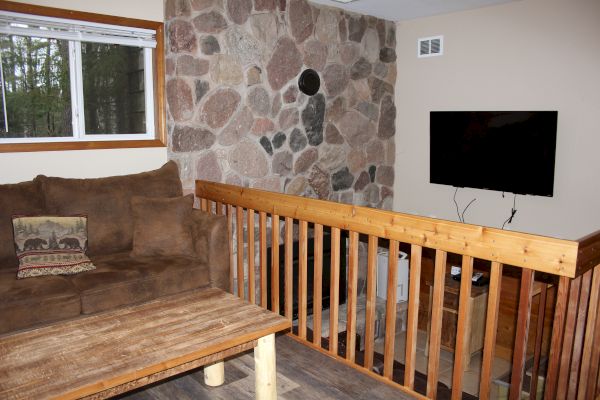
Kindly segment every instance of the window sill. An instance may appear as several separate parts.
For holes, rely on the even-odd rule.
[[[28,143],[6,144],[0,144],[0,153],[17,152],[32,152],[51,151],[74,150],[86,150],[109,149],[134,148],[157,147],[166,147],[166,143],[158,139],[152,140],[136,140],[104,141],[76,142],[63,142],[41,143]]]

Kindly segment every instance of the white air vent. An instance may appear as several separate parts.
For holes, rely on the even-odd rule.
[[[443,55],[443,36],[435,36],[433,37],[422,38],[418,39],[417,54],[419,58],[437,56]]]

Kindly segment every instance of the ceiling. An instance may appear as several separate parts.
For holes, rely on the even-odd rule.
[[[511,2],[516,0],[358,0],[347,3],[343,3],[331,0],[310,0],[311,2],[336,7],[363,14],[374,16],[388,20],[397,21],[412,19],[460,11]]]

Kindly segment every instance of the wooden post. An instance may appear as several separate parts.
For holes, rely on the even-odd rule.
[[[266,229],[267,221],[265,212],[261,211],[259,214],[259,247],[260,269],[260,304],[262,308],[267,308],[267,264]]]
[[[323,225],[319,224],[314,224],[314,272],[313,295],[313,344],[321,347],[322,315],[322,287],[323,265]]]
[[[561,352],[568,304],[568,297],[570,285],[570,279],[567,277],[560,277],[556,297],[552,335],[549,354],[548,368],[546,376],[545,391],[544,400],[554,400],[556,397],[556,390],[560,365]]]
[[[366,300],[365,340],[364,365],[366,369],[371,370],[373,366],[374,348],[375,319],[376,305],[376,284],[377,262],[378,238],[372,235],[369,235],[368,242],[368,256],[367,279],[366,283],[367,287]]]
[[[259,339],[257,347],[254,348],[255,370],[255,378],[256,400],[277,400],[276,379],[276,364],[275,341],[275,334],[270,334]]]
[[[439,372],[439,364],[441,340],[442,319],[443,309],[443,302],[445,286],[445,275],[447,259],[447,252],[436,249],[435,262],[433,293],[431,300],[432,311],[431,314],[431,323],[429,343],[429,353],[427,379],[427,397],[432,398],[436,398]]]
[[[500,298],[502,275],[502,271],[503,267],[501,263],[495,262],[491,263],[489,290],[486,319],[484,346],[481,373],[480,388],[479,399],[486,400],[490,398],[490,392],[492,368],[496,339],[498,316]]]
[[[221,361],[208,365],[204,366],[204,380],[206,385],[209,386],[214,387],[222,385],[224,382],[224,363],[221,359]]]
[[[452,397],[453,400],[460,400],[462,397],[462,380],[465,361],[466,361],[464,356],[465,352],[470,356],[470,351],[467,345],[469,339],[468,336],[471,323],[469,316],[470,314],[471,283],[473,267],[473,258],[469,256],[463,256],[462,262],[459,301],[458,318],[453,370]]]
[[[422,247],[417,245],[411,245],[410,269],[409,288],[409,292],[407,318],[405,369],[404,383],[410,390],[414,389],[415,364],[416,354],[417,329],[418,321],[419,297],[421,273]],[[388,290],[388,296],[391,294]],[[387,332],[386,334],[386,343],[387,341]]]

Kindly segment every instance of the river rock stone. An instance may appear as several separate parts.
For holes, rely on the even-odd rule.
[[[315,35],[320,42],[327,43],[333,43],[338,41],[338,13],[332,9],[328,8],[323,8],[319,14],[315,27]]]
[[[278,36],[278,27],[277,18],[274,13],[266,13],[262,14],[255,14],[250,17],[250,23],[252,34],[259,42],[264,44],[266,50],[270,53],[275,46]]]
[[[367,22],[364,16],[355,16],[350,18],[348,24],[348,39],[352,41],[360,43],[361,42],[367,27]]]
[[[314,27],[311,7],[306,0],[290,0],[288,14],[289,24],[292,34],[298,43],[304,42],[313,32]]]
[[[267,68],[268,79],[271,87],[274,91],[278,91],[288,82],[300,72],[302,65],[302,56],[295,44],[290,38],[284,36],[278,41],[272,56],[268,63]]]
[[[182,17],[189,16],[190,12],[190,6],[187,0],[167,0],[165,3],[165,17],[167,20],[172,19],[176,17]]]
[[[196,179],[209,181],[216,182],[220,182],[222,177],[222,172],[217,158],[214,152],[209,151],[200,156],[197,160],[196,165]]]
[[[298,87],[294,85],[292,85],[284,92],[283,99],[286,104],[292,103],[296,101],[298,94]]]
[[[286,136],[285,133],[281,132],[278,132],[273,136],[272,141],[273,146],[275,149],[279,149],[284,144],[286,140]]]
[[[254,85],[261,83],[262,79],[261,78],[262,71],[259,67],[255,66],[251,66],[247,71],[246,74],[247,86],[251,86]]]
[[[357,110],[372,121],[377,121],[379,114],[379,108],[375,105],[372,103],[364,101],[361,101],[356,107]]]
[[[381,62],[386,63],[391,63],[396,61],[396,54],[395,49],[387,47],[386,48],[382,48],[380,51],[379,58]]]
[[[237,61],[237,58],[228,54],[219,54],[214,59],[210,74],[212,80],[218,83],[226,85],[236,85],[242,82],[243,78],[243,74],[241,66]]]
[[[269,155],[273,155],[273,149],[270,140],[265,136],[264,136],[260,138],[259,142],[263,148]]]
[[[278,176],[269,176],[264,178],[256,179],[251,186],[254,188],[279,193],[281,190],[281,178]]]
[[[204,75],[208,73],[210,64],[208,60],[198,59],[192,56],[188,55],[183,55],[177,58],[176,74],[182,76],[200,76]]]
[[[325,139],[326,143],[331,144],[342,144],[344,143],[344,139],[335,125],[331,123],[328,123],[325,132]]]
[[[225,178],[225,183],[228,184],[238,186],[242,186],[243,184],[242,180],[238,175],[231,173]]]
[[[369,82],[369,86],[371,90],[371,97],[373,102],[378,103],[382,99],[385,94],[394,94],[394,87],[390,84],[379,79],[371,76],[368,80]]]
[[[211,131],[201,128],[175,125],[172,135],[172,150],[175,152],[189,152],[198,151],[210,148],[215,142],[215,136]]]
[[[370,124],[368,119],[358,112],[354,110],[350,110],[345,112],[338,124],[339,130],[349,144],[354,147],[362,146],[369,141],[374,134],[374,127]]]
[[[172,79],[167,82],[166,88],[167,96],[167,102],[169,106],[169,110],[175,121],[182,121],[189,120],[193,114],[193,100],[191,88],[189,86],[183,79]]]
[[[289,139],[289,145],[291,150],[295,153],[305,148],[308,144],[308,140],[306,136],[296,127],[291,133]]]
[[[208,81],[199,80],[195,80],[195,86],[196,104],[200,103],[201,99],[208,93],[210,89],[210,85]]]
[[[204,13],[199,15],[193,19],[193,23],[196,30],[201,33],[217,33],[221,31],[227,27],[227,23],[224,17],[219,12],[215,11],[210,11],[212,12]]]
[[[394,168],[390,166],[381,166],[377,168],[375,182],[379,184],[389,186],[393,186],[394,182]]]
[[[191,6],[194,11],[201,11],[213,6],[215,0],[191,0]]]
[[[174,20],[169,25],[169,35],[170,51],[176,53],[183,51],[193,53],[197,47],[197,42],[193,27],[189,22],[182,20]]]
[[[343,97],[338,97],[332,102],[330,104],[327,109],[326,117],[328,122],[338,122],[342,115],[345,109],[345,102]]]
[[[332,187],[334,191],[338,191],[345,190],[351,188],[354,181],[354,177],[349,171],[348,167],[345,167],[332,174],[331,181]]]
[[[385,151],[383,143],[379,140],[376,139],[369,142],[366,147],[366,159],[368,163],[378,164],[382,164],[384,160],[385,156]]]
[[[239,25],[244,24],[247,20],[252,10],[252,0],[227,0],[227,9],[230,20]]]
[[[391,21],[386,24],[387,26],[387,34],[386,45],[391,48],[395,48],[396,46],[396,37],[395,24]]]
[[[383,99],[381,105],[379,124],[377,135],[379,138],[386,139],[391,137],[395,135],[395,128],[396,108],[393,99],[392,95],[386,95]]]
[[[278,115],[281,110],[282,105],[281,96],[280,92],[277,92],[273,98],[272,104],[271,107],[271,116],[274,118]]]
[[[362,171],[359,176],[354,185],[354,189],[357,191],[361,191],[370,183],[370,179],[369,175],[366,171]]]
[[[257,11],[274,11],[276,8],[277,4],[276,0],[254,0],[254,9]]]
[[[283,176],[287,176],[291,173],[293,164],[293,156],[291,152],[287,151],[277,152],[273,157],[272,164],[272,172]]]
[[[387,77],[388,69],[387,65],[381,62],[376,62],[373,71],[376,77],[383,78]]]
[[[366,164],[366,158],[364,152],[362,148],[352,148],[348,155],[347,162],[349,168],[351,172],[356,173],[361,170],[365,168]]]
[[[268,161],[262,148],[254,142],[246,139],[241,140],[229,154],[229,163],[231,168],[240,175],[251,178],[260,178],[266,176],[268,169]]]
[[[372,70],[372,65],[366,58],[362,57],[352,65],[350,72],[350,76],[352,80],[355,80],[367,78],[371,74]]]
[[[212,55],[218,53],[221,51],[219,43],[216,37],[211,35],[210,35],[201,39],[200,44],[201,52],[206,55]]]
[[[304,195],[308,186],[308,182],[306,178],[302,176],[298,176],[291,180],[287,185],[285,189],[285,193],[293,195]]]
[[[343,16],[339,19],[338,26],[338,32],[340,40],[340,42],[344,42],[348,40],[348,29],[346,21],[346,20]]]
[[[304,45],[303,56],[304,64],[309,68],[314,69],[318,71],[322,71],[325,66],[327,59],[328,49],[326,45],[319,41],[315,40],[309,40]]]
[[[308,143],[313,146],[317,146],[321,144],[323,140],[323,126],[325,111],[325,99],[321,92],[310,98],[306,107],[302,112],[302,120],[308,139]]]
[[[287,108],[283,110],[279,116],[279,129],[286,130],[298,124],[299,120],[299,111],[295,108]]]
[[[394,165],[395,161],[395,144],[393,140],[394,139],[386,141],[385,148],[385,163],[389,165]]]
[[[226,88],[219,88],[209,96],[202,107],[200,115],[201,120],[213,129],[222,127],[231,118],[238,106],[241,100],[241,96],[234,90]]]
[[[307,171],[318,159],[318,151],[315,147],[311,147],[301,153],[294,164],[294,174],[300,174]]]
[[[374,165],[370,165],[368,169],[368,171],[370,178],[371,182],[375,182],[376,172],[377,167]]]
[[[221,132],[218,138],[218,144],[225,146],[229,146],[238,142],[251,130],[254,120],[252,113],[248,107],[244,107],[229,123]]]
[[[352,42],[348,42],[341,45],[339,51],[340,58],[343,64],[348,65],[352,64],[359,58],[360,52],[360,48],[359,44]]]
[[[330,178],[328,174],[316,165],[314,165],[311,170],[309,175],[308,182],[310,186],[313,190],[319,199],[328,199],[330,194]]]
[[[261,86],[253,86],[248,92],[246,102],[255,115],[263,116],[267,116],[269,114],[271,107],[271,100],[268,93],[266,89]]]
[[[227,48],[229,53],[236,56],[242,65],[256,64],[260,63],[260,56],[263,51],[260,43],[242,28],[238,26],[230,26],[226,33],[225,37]]]
[[[324,169],[330,171],[335,170],[342,167],[346,162],[346,152],[343,147],[337,146],[325,145],[320,148],[320,152],[319,163]]]
[[[275,129],[274,123],[268,118],[257,118],[254,122],[254,123],[251,130],[252,133],[258,136],[271,132]]]
[[[380,193],[379,187],[376,184],[370,183],[365,188],[363,192],[363,198],[367,205],[376,205],[379,203],[380,199],[379,193]]]
[[[379,60],[380,47],[378,34],[374,29],[368,28],[362,40],[362,53],[368,61],[373,63]]]
[[[345,67],[339,64],[329,64],[325,69],[323,76],[324,83],[326,91],[329,97],[334,97],[342,93],[346,88],[349,82],[349,78]]]

